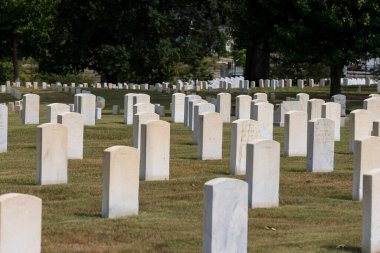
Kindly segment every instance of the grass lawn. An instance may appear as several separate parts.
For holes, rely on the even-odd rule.
[[[114,145],[132,145],[132,127],[124,124],[122,115],[111,115],[111,108],[114,103],[123,107],[123,95],[132,91],[122,90],[101,90],[89,89],[96,95],[103,96],[106,100],[106,107],[101,118],[94,127],[85,127],[84,139],[84,160],[69,160],[69,183],[65,185],[35,186],[36,125],[21,125],[20,116],[9,112],[8,152],[0,154],[0,194],[15,192],[36,195],[43,200],[42,252],[201,252],[202,244],[203,198],[203,186],[206,181],[219,177],[229,177],[230,124],[224,124],[223,149],[223,159],[214,161],[200,161],[196,159],[197,146],[192,143],[192,132],[180,124],[171,124],[170,181],[140,182],[139,204],[139,216],[116,219],[104,219],[100,217],[102,194],[102,166],[103,150]],[[306,173],[306,157],[287,158],[281,153],[280,204],[279,208],[249,210],[248,252],[360,252],[361,232],[361,202],[351,201],[351,190],[353,166],[353,156],[348,153],[348,127],[343,127],[341,135],[342,140],[335,145],[335,168],[333,173]],[[41,95],[40,122],[45,123],[46,105],[54,102],[73,103],[73,94],[42,90],[33,92]],[[277,103],[300,92],[309,93],[311,98],[320,98],[328,100],[328,87],[299,90],[296,88],[275,90]],[[363,99],[370,93],[375,93],[375,87],[367,87],[358,92],[353,87],[343,89],[348,98],[347,107],[348,111],[361,108]],[[167,115],[169,115],[170,94],[146,92],[151,95],[151,102],[165,105]],[[274,139],[282,144],[283,140],[283,128],[274,127]],[[14,100],[9,94],[0,94],[0,103]],[[200,92],[203,97],[216,97],[216,93]],[[170,117],[164,117],[163,120],[170,121]],[[264,92],[273,92],[263,88]],[[233,113],[235,92],[233,96]]]

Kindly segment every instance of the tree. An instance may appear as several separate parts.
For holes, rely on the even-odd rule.
[[[230,32],[234,40],[236,48],[246,49],[246,56],[244,74],[245,79],[256,82],[257,86],[259,79],[268,79],[269,73],[270,53],[274,50],[273,46],[274,32],[276,21],[271,14],[259,0],[237,0],[235,1],[226,1],[225,5],[226,15]]]
[[[340,80],[343,66],[356,59],[378,54],[379,30],[380,21],[378,15],[380,2],[375,0],[363,0],[359,1],[345,0],[292,0],[288,1],[276,0],[259,0],[247,1],[241,0],[240,17],[238,12],[232,12],[231,21],[233,34],[239,43],[247,49],[247,61],[246,68],[251,68],[246,71],[245,77],[250,80],[255,80],[259,77],[264,78],[268,75],[265,70],[258,71],[256,66],[262,66],[266,69],[269,52],[281,53],[287,60],[295,62],[322,63],[330,67],[331,86],[330,95],[340,93]],[[259,74],[250,76],[250,72]]]
[[[42,70],[52,72],[61,72],[78,71],[87,68],[95,70],[102,74],[102,79],[111,82],[122,80],[138,82],[160,82],[164,80],[169,80],[178,74],[178,63],[191,64],[200,62],[203,57],[220,51],[222,43],[221,33],[218,29],[218,22],[215,1],[197,1],[173,0],[161,1],[157,0],[127,1],[109,1],[103,0],[83,1],[67,0],[61,2],[58,8],[58,17],[55,26],[55,38],[41,60],[40,66]]]
[[[2,0],[0,3],[0,37],[1,49],[0,54],[4,56],[9,56],[12,60],[14,81],[19,81],[19,75],[18,60],[19,56],[32,56],[38,54],[43,50],[43,46],[49,39],[49,33],[54,17],[56,2],[53,0]]]

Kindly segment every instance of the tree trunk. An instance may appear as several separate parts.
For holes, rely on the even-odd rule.
[[[330,76],[331,80],[330,87],[330,97],[337,94],[340,94],[341,90],[341,78],[343,65],[339,65],[337,66],[330,66]]]
[[[13,72],[14,80],[15,82],[19,82],[20,81],[19,74],[18,57],[17,52],[17,48],[18,44],[17,43],[17,39],[13,39],[12,44],[12,54]]]
[[[251,81],[255,81],[257,87],[259,83],[259,79],[267,79],[269,75],[269,65],[270,53],[265,50],[264,49],[263,43],[259,43],[261,44],[256,44],[251,46],[247,48],[246,57],[246,63],[244,73],[244,78],[247,80]]]

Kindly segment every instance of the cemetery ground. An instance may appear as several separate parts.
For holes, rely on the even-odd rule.
[[[184,127],[182,123],[171,124],[170,181],[140,181],[139,200],[139,216],[114,219],[101,219],[102,183],[102,168],[103,150],[114,145],[132,145],[132,126],[128,126],[123,123],[123,115],[111,115],[111,108],[114,103],[123,107],[123,96],[131,90],[115,90],[89,89],[93,94],[103,96],[106,100],[106,107],[101,120],[97,120],[95,127],[86,126],[84,134],[84,160],[68,160],[68,184],[39,186],[35,185],[36,125],[21,125],[20,115],[9,112],[8,152],[0,154],[0,194],[12,192],[30,194],[41,198],[43,202],[42,237],[42,252],[202,252],[203,195],[204,183],[217,177],[230,177],[229,158],[230,124],[224,124],[223,147],[223,160],[205,161],[197,160],[197,146],[192,143],[192,132]],[[351,200],[353,156],[348,153],[348,124],[341,131],[342,140],[335,143],[335,152],[334,173],[306,173],[306,157],[283,157],[283,134],[284,128],[274,127],[274,140],[281,142],[280,207],[267,209],[249,209],[248,240],[248,252],[360,252],[362,217],[361,202]],[[45,122],[46,105],[52,102],[73,103],[73,94],[43,90],[33,91],[41,96],[40,124]],[[301,90],[294,87],[290,89],[279,89],[275,91],[277,103],[300,92],[310,93],[310,98],[321,98],[329,101],[328,87]],[[376,93],[375,87],[367,87],[358,92],[352,87],[344,87],[343,94],[347,95],[347,111],[362,107],[362,101],[371,93]],[[167,116],[161,119],[170,121],[169,104],[171,100],[171,94],[152,92],[143,92],[151,95],[151,103],[159,103],[165,106]],[[0,102],[15,101],[9,94],[1,94]],[[217,92],[200,92],[201,97],[216,97]],[[234,112],[234,99],[238,92],[232,94],[232,112]],[[260,92],[274,92],[268,89],[260,89]],[[244,175],[234,177],[244,180]],[[25,88],[22,93],[30,93]]]

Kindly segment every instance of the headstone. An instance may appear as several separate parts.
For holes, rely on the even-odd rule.
[[[133,115],[137,113],[150,112],[154,113],[154,104],[148,103],[138,103],[133,105]]]
[[[222,159],[222,149],[223,127],[223,121],[222,117],[219,113],[213,112],[209,112],[199,116],[199,123],[198,146],[198,159],[203,160],[211,160]]]
[[[358,109],[351,112],[350,115],[349,137],[349,152],[352,153],[354,152],[354,141],[357,140],[370,136],[371,137],[374,118],[372,112],[371,112],[367,110]]]
[[[217,93],[217,98],[216,111],[222,116],[223,122],[230,122],[231,108],[231,94],[229,93],[219,93],[218,95]]]
[[[380,97],[370,97],[372,98],[365,99],[363,102],[363,109],[365,109],[372,112],[374,117],[374,119],[376,119],[380,118]]]
[[[102,206],[102,218],[115,218],[124,216],[137,215],[139,208],[139,151],[134,148],[126,146],[113,146],[104,150],[103,161],[103,183]]]
[[[253,98],[254,100],[258,99],[257,100],[267,101],[268,99],[268,97],[266,93],[254,93]]]
[[[246,180],[248,184],[248,204],[250,208],[264,208],[277,207],[279,204],[279,192],[280,170],[280,143],[273,140],[267,140],[259,139],[248,143],[247,146],[247,173]]]
[[[248,222],[248,190],[247,183],[238,179],[226,178],[216,178],[205,183],[204,192],[204,207],[203,230],[203,240],[202,253],[230,253],[232,252],[247,253]]]
[[[259,135],[259,129],[258,122],[254,120],[248,119],[240,119],[232,122],[231,127],[231,133],[230,156],[230,171],[231,175],[245,175],[246,171],[247,143],[252,141],[256,139]]]
[[[325,118],[330,119],[334,121],[334,140],[336,141],[340,141],[340,124],[341,105],[338,103],[332,102],[328,102],[322,105],[322,118]]]
[[[314,79],[308,79],[308,83],[309,87],[314,87]]]
[[[155,113],[138,113],[133,116],[133,130],[132,128],[133,134],[133,147],[140,149],[141,131],[141,124],[146,123],[153,120],[159,120],[159,115]]]
[[[25,94],[24,96],[23,94],[22,115],[22,124],[39,124],[39,109],[40,99],[39,95],[33,94]]]
[[[0,235],[1,239],[0,248],[0,252],[15,253],[22,252],[37,253],[41,252],[41,241],[42,219],[42,200],[39,198],[31,195],[15,193],[8,193],[0,196]]]
[[[65,112],[70,112],[70,106],[66,104],[58,103],[54,103],[47,105],[46,118],[46,122],[49,123],[57,123],[57,115]]]
[[[236,119],[249,119],[250,117],[250,106],[252,99],[252,97],[248,95],[240,95],[236,97],[236,104],[235,109],[236,111],[235,116],[236,114]]]
[[[286,82],[286,87],[292,87],[292,79],[287,79]]]
[[[207,103],[207,101],[202,99],[196,99],[198,100],[193,100],[189,102],[189,127],[191,131],[194,131],[195,119],[194,107],[199,104],[203,104]]]
[[[259,79],[259,87],[262,88],[264,87],[264,80],[263,79]]]
[[[174,93],[172,96],[172,105],[171,118],[173,123],[183,123],[184,121],[185,100],[185,94],[181,93]]]
[[[305,93],[300,93],[296,94],[296,101],[300,101],[301,105],[302,103],[303,111],[307,112],[309,97],[309,95]]]
[[[307,113],[303,111],[290,111],[285,114],[284,144],[284,155],[288,157],[299,156],[306,157],[307,153]]]
[[[113,105],[112,108],[112,114],[115,115],[119,115],[120,114],[119,105]]]
[[[132,125],[133,123],[133,97],[137,94],[133,93],[129,93],[124,95],[124,123],[128,125]]]
[[[361,252],[371,253],[380,252],[380,236],[379,232],[380,222],[379,215],[380,197],[380,193],[379,189],[380,185],[380,169],[376,168],[364,174],[363,179],[363,188],[362,223],[362,231]]]
[[[94,126],[95,124],[95,118],[96,100],[96,96],[92,94],[86,94],[80,93],[82,94],[77,94],[75,95],[76,99],[74,97],[74,103],[76,103],[75,107],[77,108],[77,112],[83,115],[84,117],[84,125],[87,126]]]
[[[354,148],[355,149],[354,154],[354,167],[353,171],[352,192],[352,199],[356,201],[362,200],[363,192],[363,175],[373,169],[380,168],[380,157],[378,154],[378,149],[380,146],[380,137],[368,136],[370,137],[363,138],[355,141]]]
[[[37,142],[36,147],[37,151],[36,160],[36,183],[40,185],[52,184],[56,184],[67,183],[67,150],[68,146],[67,141],[67,129],[64,125],[53,123],[46,123],[41,125],[37,126]]]
[[[320,118],[322,118],[322,106],[325,102],[324,100],[320,99],[310,99],[308,102],[307,108],[308,116],[308,120],[312,120]]]
[[[96,96],[96,108],[100,108],[103,109],[105,108],[106,102],[104,98],[100,96]]]
[[[337,94],[337,95],[332,96],[331,101],[334,102],[339,103],[341,106],[341,112],[340,116],[343,117],[347,116],[346,115],[346,96],[341,94]]]
[[[283,127],[285,123],[285,115],[287,112],[296,110],[297,111],[303,111],[303,104],[299,101],[283,101],[276,109],[273,116],[273,122],[274,126],[278,126]]]
[[[274,108],[273,104],[266,102],[261,102],[253,105],[251,109],[251,119],[255,120],[258,122],[259,128],[259,134],[258,138],[261,139],[273,139],[273,114]]]
[[[307,172],[332,172],[334,168],[334,122],[329,119],[324,119],[316,119],[308,121],[307,154]]]
[[[185,127],[189,127],[190,126],[189,121],[190,117],[189,115],[190,111],[189,106],[190,101],[198,99],[201,99],[201,97],[197,95],[188,95],[186,96],[185,97],[184,114],[184,123]]]
[[[140,103],[150,103],[150,96],[146,94],[135,94],[133,97],[133,105]]]
[[[102,117],[102,109],[100,108],[96,108],[95,113],[95,118],[96,120],[100,120]]]
[[[280,79],[278,82],[279,89],[280,88],[284,88],[285,87],[285,83],[284,79]]]
[[[145,181],[162,180],[169,180],[169,171],[170,149],[170,123],[160,120],[154,120],[141,124],[141,142],[140,149],[141,153],[140,162],[140,179]]]
[[[84,126],[84,122],[83,115],[75,112],[65,112],[57,115],[57,123],[64,125],[67,129],[67,159],[83,159],[83,144]],[[96,108],[99,109],[101,108]]]
[[[158,104],[154,104],[155,108],[155,111],[153,111],[161,117],[165,117],[165,106]]]
[[[265,88],[269,88],[270,86],[270,80],[266,79],[264,81],[264,86]]]
[[[199,116],[207,112],[215,112],[215,105],[210,103],[199,103],[194,106],[194,123],[193,140],[194,144],[198,144],[199,122]]]
[[[320,78],[319,85],[320,87],[324,87],[325,85],[325,80],[323,77],[321,80]],[[334,100],[333,102],[335,102]]]
[[[6,105],[2,104],[0,104],[0,153],[8,152],[7,151],[7,143],[8,137],[7,139],[8,133],[8,108]]]
[[[297,82],[297,87],[303,89],[304,87],[304,80],[300,79],[298,79]]]

